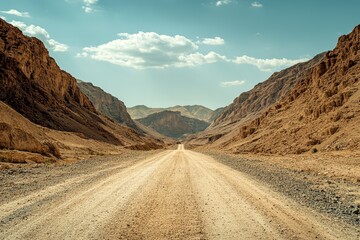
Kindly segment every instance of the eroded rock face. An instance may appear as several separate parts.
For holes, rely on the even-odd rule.
[[[139,132],[142,132],[136,125],[130,116],[124,103],[115,97],[104,91],[99,87],[95,86],[91,83],[85,82],[78,80],[77,83],[82,92],[88,97],[94,106],[97,111],[105,115],[114,120],[118,123],[123,124],[129,127],[134,129]]]
[[[120,144],[119,140],[101,126],[103,122],[90,101],[80,90],[77,85],[76,79],[69,74],[59,68],[54,59],[50,57],[47,50],[41,41],[35,38],[24,36],[20,30],[0,19],[0,100],[6,103],[34,123],[53,129],[80,133],[85,137],[115,144]]]

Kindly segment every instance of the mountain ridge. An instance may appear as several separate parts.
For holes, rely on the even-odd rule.
[[[2,111],[14,116],[13,122],[27,122],[19,118],[25,118],[34,124],[22,124],[15,126],[4,116],[0,116],[0,134],[2,138],[0,149],[1,153],[8,150],[14,151],[6,154],[19,154],[15,150],[52,156],[59,157],[55,148],[60,147],[62,152],[71,152],[71,149],[76,149],[80,152],[93,152],[96,148],[102,151],[111,151],[115,149],[121,152],[123,148],[134,147],[138,149],[147,149],[160,148],[163,144],[162,140],[157,140],[149,136],[141,136],[136,131],[125,126],[119,125],[98,112],[89,99],[78,87],[76,79],[61,69],[50,55],[44,44],[37,38],[26,36],[18,29],[0,18],[0,102]],[[38,135],[39,131],[44,133]]]
[[[122,101],[110,94],[106,92],[102,89],[100,87],[96,86],[89,82],[78,80],[77,83],[81,90],[88,96],[90,100],[93,104],[96,110],[117,122],[133,129],[141,135],[148,135],[165,142],[167,144],[172,144],[173,140],[157,132],[153,129],[146,126],[137,121],[134,121],[130,116],[125,105]]]
[[[144,118],[150,115],[151,114],[160,112],[165,111],[175,111],[181,112],[182,115],[188,117],[208,122],[210,123],[212,120],[216,118],[219,113],[219,109],[213,110],[209,108],[205,107],[201,105],[183,105],[185,106],[180,105],[164,108],[154,108],[148,107],[145,105],[137,105],[127,109],[130,115],[133,119],[139,119]]]
[[[360,145],[360,135],[358,127],[360,123],[360,107],[358,103],[360,99],[359,85],[360,71],[360,24],[350,34],[341,36],[334,50],[316,56],[311,60],[305,63],[301,63],[294,66],[273,74],[269,79],[258,85],[254,89],[242,94],[231,103],[206,131],[188,139],[188,144],[201,145],[207,148],[216,148],[238,153],[300,154],[307,152],[347,150],[358,150]],[[271,89],[268,91],[259,91],[265,89]],[[274,96],[271,100],[268,96]]]
[[[77,84],[81,91],[87,96],[94,106],[96,110],[114,120],[119,123],[134,129],[135,130],[141,132],[141,130],[137,126],[130,116],[125,105],[122,101],[101,89],[100,87],[96,86],[89,82],[86,82],[81,80],[77,80]]]
[[[191,118],[184,116],[179,112],[169,111],[165,111],[154,113],[144,118],[135,120],[146,126],[151,128],[160,133],[166,136],[173,138],[180,138],[187,134],[193,134],[203,130],[208,127],[209,123],[197,119]]]

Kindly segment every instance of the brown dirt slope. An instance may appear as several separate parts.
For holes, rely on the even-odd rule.
[[[24,163],[25,162],[42,162],[51,160],[55,160],[61,156],[58,146],[46,136],[44,129],[36,125],[25,118],[1,101],[0,102],[0,162]]]
[[[84,158],[88,159],[90,155],[105,155],[122,154],[130,149],[147,150],[163,148],[165,139],[156,140],[152,137],[145,136],[141,137],[128,128],[120,126],[116,123],[108,122],[108,130],[113,132],[114,136],[121,140],[123,145],[115,145],[100,141],[88,138],[84,138],[82,134],[55,130],[40,126],[32,122],[1,101],[0,102],[0,170],[4,168],[15,168],[20,167],[19,163],[27,163],[32,164],[26,166],[38,166],[32,163],[58,162],[60,164],[71,162]]]
[[[250,92],[240,95],[223,113],[215,122],[208,131],[191,140],[190,143],[197,144],[212,144],[210,146],[237,152],[272,153],[281,154],[339,150],[359,150],[360,136],[360,93],[359,89],[360,65],[360,26],[357,26],[351,34],[340,37],[335,49],[317,57],[307,63],[299,64],[275,74],[268,80],[256,87]]]

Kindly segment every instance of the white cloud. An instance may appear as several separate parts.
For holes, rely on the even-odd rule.
[[[60,43],[56,41],[53,39],[51,39],[49,33],[43,28],[39,26],[31,25],[29,25],[29,26],[22,22],[18,21],[12,21],[9,23],[22,30],[24,34],[31,36],[35,36],[40,38],[42,40],[55,52],[65,52],[67,51],[69,47],[65,44]]]
[[[16,27],[22,30],[25,28],[26,28],[27,25],[25,23],[18,21],[14,21],[14,20],[9,23]]]
[[[233,81],[228,81],[222,82],[219,84],[223,87],[228,87],[239,86],[245,84],[245,81],[243,80],[237,80]]]
[[[25,35],[26,34],[32,36],[42,36],[49,40],[50,36],[47,31],[43,28],[38,26],[32,25],[27,26],[25,25],[26,26],[23,31]]]
[[[92,5],[97,3],[99,1],[97,0],[84,0],[82,1],[86,4]]]
[[[259,2],[256,1],[252,3],[251,6],[255,8],[259,8],[264,7],[262,6],[264,5]]]
[[[205,38],[200,41],[196,42],[199,44],[210,45],[223,45],[225,44],[225,40],[219,37],[214,37],[216,38]]]
[[[208,64],[218,62],[227,61],[226,57],[221,55],[214,52],[209,52],[208,54],[204,55],[198,52],[196,53],[195,53],[187,55],[183,55],[179,57],[179,59],[180,61],[174,66],[179,67],[195,66],[197,65]]]
[[[96,5],[98,1],[99,0],[83,0],[84,6],[82,7],[83,9],[86,13],[90,13],[94,12],[94,5]]]
[[[259,70],[264,71],[275,71],[280,69],[281,68],[288,67],[298,63],[307,61],[310,60],[306,58],[291,60],[293,59],[285,59],[287,58],[278,59],[274,58],[270,59],[259,59],[255,58],[244,55],[243,56],[237,57],[233,62],[237,64],[247,64],[256,66]]]
[[[9,11],[0,11],[3,13],[11,15],[16,15],[14,16],[29,18],[30,16],[31,15],[27,12],[20,12],[14,9],[10,9]]]
[[[88,57],[96,60],[109,62],[113,64],[135,68],[156,68],[179,67],[184,67],[193,66],[221,61],[227,61],[226,57],[213,52],[211,52],[204,54],[198,52],[199,46],[188,38],[179,35],[173,36],[163,35],[153,32],[139,32],[135,34],[123,33],[118,34],[119,38],[110,42],[101,45],[96,47],[84,47],[82,53],[77,54],[78,57]]]
[[[279,59],[274,58],[270,59],[260,59],[244,55],[233,59],[224,56],[212,51],[205,54],[199,51],[199,44],[204,44],[213,45],[223,43],[223,39],[219,38],[207,39],[206,38],[195,42],[183,36],[178,35],[174,36],[163,35],[153,32],[139,32],[134,34],[124,33],[118,34],[119,38],[115,40],[108,42],[98,46],[85,47],[76,57],[90,58],[95,60],[108,62],[112,64],[139,69],[150,68],[187,67],[220,62],[232,62],[238,64],[246,64],[255,66],[261,71],[276,71],[282,68],[288,67],[297,63],[306,61],[309,59],[295,59],[295,60],[283,58]]]
[[[51,46],[53,51],[56,52],[64,52],[68,51],[69,47],[66,44],[60,43],[53,39],[48,39],[47,41],[50,46]]]
[[[231,0],[220,0],[216,2],[216,6],[218,7],[229,4],[230,2],[231,4]]]

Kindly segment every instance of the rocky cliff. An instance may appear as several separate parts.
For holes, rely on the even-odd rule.
[[[280,154],[340,150],[352,150],[360,148],[360,94],[359,90],[360,66],[360,26],[357,26],[351,34],[340,37],[336,48],[332,51],[317,56],[309,62],[299,64],[275,74],[249,92],[241,94],[215,121],[209,130],[193,139],[189,142],[207,144],[222,149],[226,149],[237,152],[273,153]]]
[[[91,83],[85,82],[78,80],[77,84],[80,89],[90,100],[94,106],[97,111],[105,115],[119,123],[134,129],[137,131],[141,131],[137,126],[130,116],[124,103],[117,98],[99,88],[99,87],[95,86]]]

